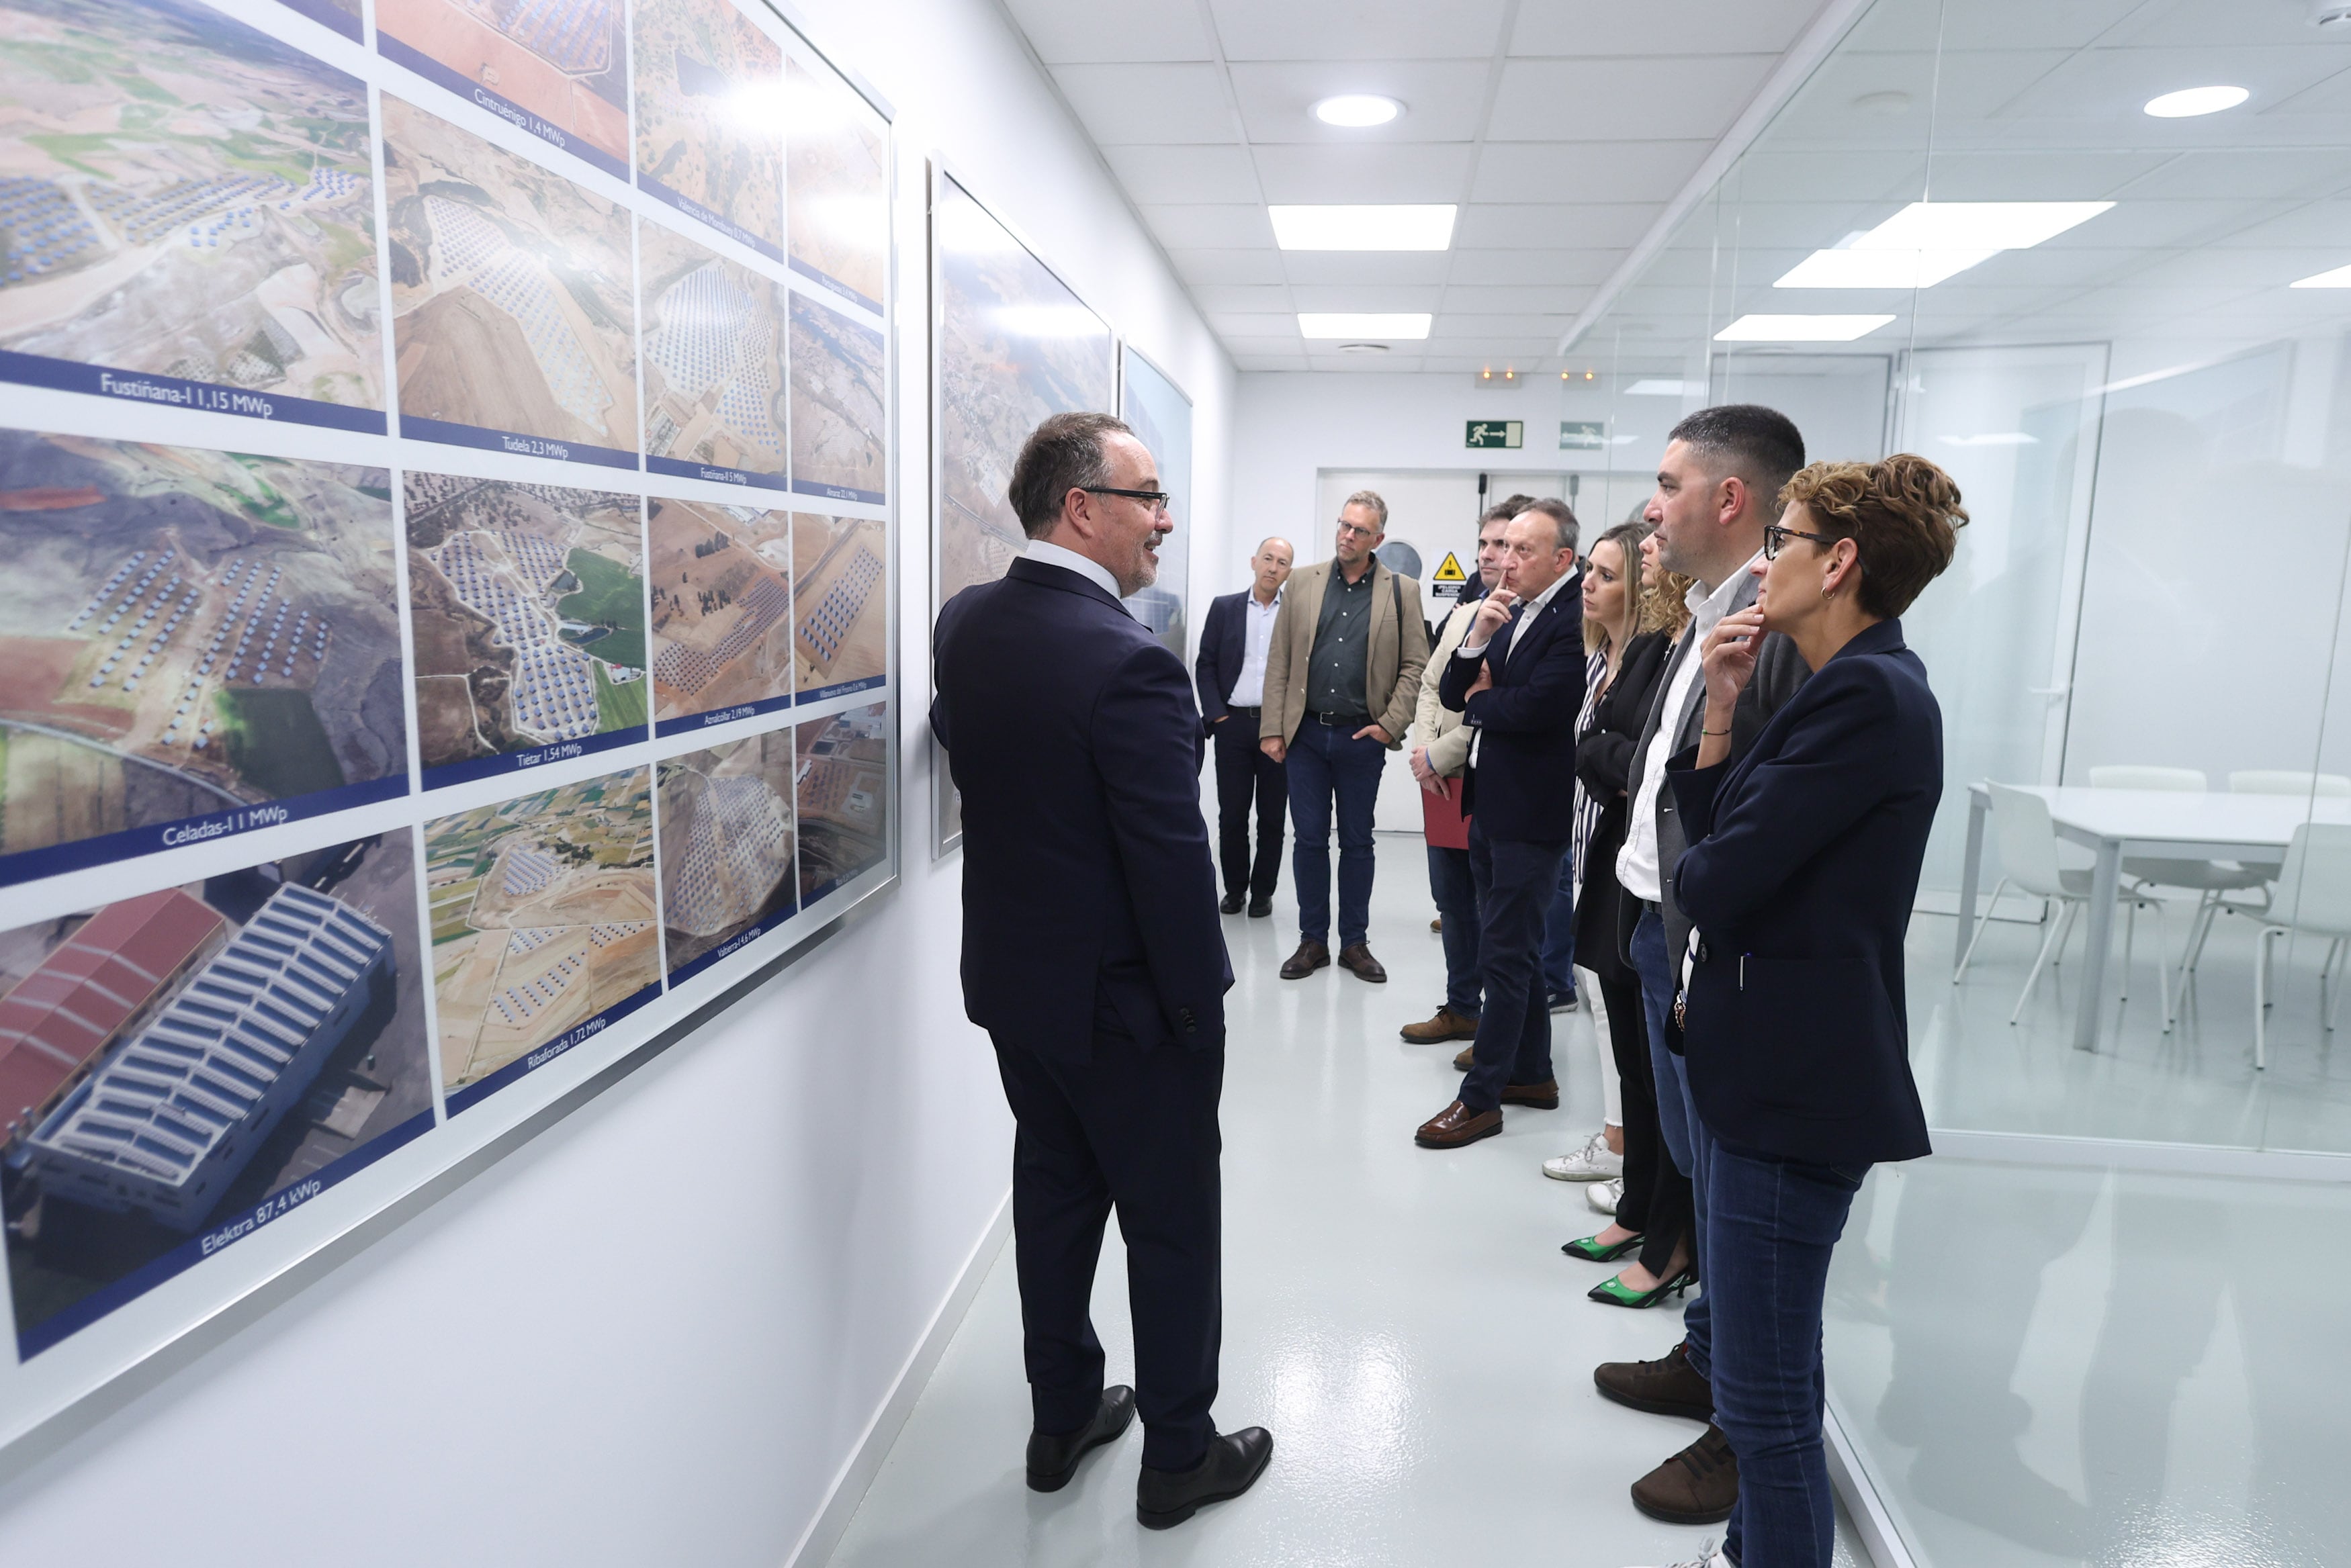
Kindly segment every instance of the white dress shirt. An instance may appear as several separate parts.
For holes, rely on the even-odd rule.
[[[1245,599],[1245,654],[1243,667],[1226,700],[1229,707],[1261,708],[1270,646],[1284,589],[1278,588],[1271,605],[1260,604],[1252,587]]]
[[[1703,677],[1701,650],[1704,639],[1728,613],[1730,602],[1761,555],[1761,551],[1709,593],[1694,583],[1684,600],[1692,612],[1692,622],[1685,633],[1685,648],[1668,684],[1656,733],[1639,762],[1637,783],[1625,843],[1619,852],[1616,873],[1621,886],[1635,898],[1653,904],[1662,901],[1661,852],[1656,831],[1656,802],[1692,691]]]
[[[1107,568],[1081,554],[1040,539],[1030,539],[1024,551],[1026,559],[1071,571],[1100,586],[1115,598],[1122,598],[1115,579]]]
[[[1531,601],[1527,601],[1516,622],[1520,628],[1530,626],[1566,585],[1579,574],[1564,572]],[[1482,657],[1490,642],[1489,639],[1472,647],[1466,644],[1456,651],[1458,656]],[[1478,763],[1482,740],[1482,727],[1472,736],[1468,765],[1474,768]],[[1514,633],[1510,648],[1503,659],[1505,667],[1518,649],[1520,641]]]

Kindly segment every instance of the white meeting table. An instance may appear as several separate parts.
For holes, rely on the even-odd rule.
[[[2095,1050],[2122,862],[2126,857],[2231,861],[2249,866],[2282,867],[2294,828],[2305,822],[2351,824],[2351,800],[2294,796],[2066,786],[2017,785],[2047,802],[2057,836],[2095,849],[2096,857],[2089,902],[2085,968],[2073,1040],[2077,1050]],[[1985,785],[1970,785],[1970,811],[1953,966],[1963,961],[1977,917],[1977,898],[1990,798]]]

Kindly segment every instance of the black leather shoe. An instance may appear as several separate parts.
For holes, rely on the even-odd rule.
[[[1235,1433],[1212,1436],[1207,1455],[1198,1466],[1185,1471],[1162,1470],[1146,1466],[1140,1469],[1137,1490],[1137,1518],[1145,1528],[1166,1530],[1189,1519],[1201,1505],[1236,1498],[1249,1490],[1264,1471],[1272,1452],[1272,1438],[1267,1428],[1252,1427]]]
[[[1220,914],[1228,916],[1242,912],[1244,906],[1244,895],[1238,893],[1229,893],[1220,901],[1219,908]]]
[[[1251,919],[1269,918],[1272,912],[1272,899],[1269,898],[1251,900],[1247,907],[1247,916]]]
[[[1059,1490],[1073,1478],[1086,1452],[1117,1439],[1129,1427],[1135,1414],[1134,1391],[1128,1386],[1114,1386],[1105,1389],[1095,1416],[1088,1425],[1072,1433],[1055,1435],[1032,1433],[1026,1450],[1027,1484],[1030,1490],[1045,1493]]]

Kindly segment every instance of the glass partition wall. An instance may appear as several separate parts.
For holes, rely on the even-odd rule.
[[[2336,1012],[2351,938],[2351,26],[2294,0],[1877,0],[1568,352],[1613,386],[1611,475],[1585,480],[1612,521],[1636,507],[1673,420],[1710,401],[1764,401],[1795,418],[1815,459],[1921,452],[1955,475],[1971,514],[1955,564],[1904,619],[1943,705],[1947,780],[1909,943],[1912,1054],[1943,1158],[1876,1173],[1855,1212],[1830,1293],[1829,1393],[1859,1497],[1915,1563],[1943,1568],[2054,1563],[2324,1563],[2351,1551],[2351,1495],[2320,1469],[2340,1431],[2340,1307],[2351,1271],[2351,1019]]]

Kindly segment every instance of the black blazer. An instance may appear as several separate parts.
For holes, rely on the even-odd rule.
[[[1560,842],[1573,837],[1573,787],[1576,753],[1575,728],[1583,701],[1585,653],[1582,644],[1580,581],[1571,576],[1539,615],[1530,619],[1522,607],[1478,657],[1455,653],[1442,675],[1438,699],[1479,731],[1475,762],[1467,771],[1462,805],[1489,838]],[[1467,695],[1482,662],[1494,668],[1494,686],[1472,698]]]
[[[1585,849],[1575,904],[1575,950],[1585,966],[1609,979],[1630,975],[1618,957],[1624,901],[1614,865],[1629,823],[1630,765],[1672,642],[1665,631],[1657,629],[1634,638],[1626,646],[1615,677],[1594,709],[1592,722],[1578,735],[1575,776],[1602,809]]]
[[[1228,712],[1226,697],[1238,679],[1246,659],[1247,602],[1253,590],[1246,589],[1213,598],[1207,614],[1195,666],[1195,681],[1203,723],[1212,725]]]
[[[1674,894],[1702,935],[1689,974],[1684,1045],[1692,1099],[1716,1137],[1733,1147],[1814,1163],[1852,1164],[1908,1159],[1930,1153],[1925,1118],[1908,1064],[1903,944],[1943,776],[1940,712],[1919,659],[1905,647],[1898,620],[1886,620],[1858,634],[1782,707],[1741,759],[1699,771],[1693,748],[1669,763],[1668,776],[1691,841],[1674,870]]]
[[[944,607],[934,633],[935,693],[930,720],[962,794],[965,829],[963,981],[969,1019],[998,1036],[1061,1060],[1087,1060],[1097,1028],[1131,1033],[1141,1045],[1221,1046],[1225,1031],[1222,995],[1232,982],[1217,909],[1217,890],[1197,785],[1204,742],[1182,663],[1106,591],[1071,570],[1019,559],[1002,581],[965,589]]]

